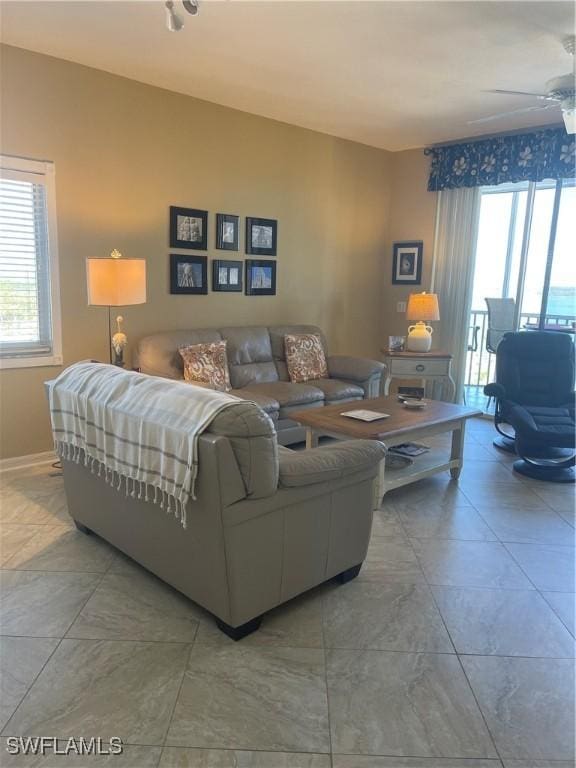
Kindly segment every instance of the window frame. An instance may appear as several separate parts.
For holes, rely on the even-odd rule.
[[[45,354],[28,354],[24,351],[20,354],[4,356],[0,353],[0,370],[36,367],[58,366],[63,365],[61,307],[60,294],[59,263],[56,202],[55,166],[53,162],[35,160],[16,156],[0,155],[0,176],[4,176],[6,171],[10,173],[7,178],[20,177],[22,181],[33,183],[32,175],[42,177],[45,190],[48,257],[47,261],[49,273],[48,277],[49,285],[47,291],[45,285],[40,289],[45,291],[49,301],[49,316],[51,328],[51,350]]]

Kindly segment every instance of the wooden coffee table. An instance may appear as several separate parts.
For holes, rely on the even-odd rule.
[[[295,412],[290,417],[306,426],[306,448],[316,447],[319,436],[328,436],[340,439],[371,439],[381,441],[388,448],[407,442],[418,442],[429,437],[448,432],[452,433],[450,449],[433,449],[414,458],[414,463],[410,466],[400,469],[385,468],[385,461],[381,463],[380,477],[376,492],[379,502],[387,491],[416,481],[439,472],[449,470],[453,479],[458,479],[463,463],[464,436],[466,419],[483,414],[480,410],[433,400],[427,400],[427,406],[421,410],[409,410],[393,396],[350,402]],[[390,414],[389,418],[372,422],[363,422],[341,415],[344,411],[363,409]]]

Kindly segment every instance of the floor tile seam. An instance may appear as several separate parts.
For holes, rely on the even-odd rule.
[[[485,728],[494,749],[495,753],[503,765],[504,759],[497,747],[496,740],[489,727],[487,719],[480,705],[480,703],[473,688],[472,684],[467,674],[461,658],[459,654],[457,654],[458,663],[461,669],[478,711],[482,719]]]
[[[323,656],[324,678],[326,697],[327,715],[328,737],[328,741],[330,753],[330,764],[333,764],[332,756],[333,752],[332,733],[332,727],[330,703],[330,698],[328,676],[328,665],[327,650],[329,650],[326,645],[325,620],[325,595],[320,595],[320,614]]]
[[[534,490],[534,492],[542,501],[545,505],[553,511],[556,512],[556,511],[550,503],[543,497],[539,495],[537,490]]]
[[[28,526],[32,526],[53,527],[56,525],[67,526],[67,523],[56,524],[52,521],[48,522],[31,522],[12,520],[0,520],[0,526],[15,525]],[[40,530],[36,533],[42,533]],[[69,530],[72,530],[71,526]]]
[[[507,541],[506,538],[501,537],[490,525],[488,521],[484,516],[481,510],[476,507],[477,506],[472,505],[474,510],[481,518],[484,523],[494,535],[500,543],[504,544],[507,543],[532,543],[530,542],[525,542]],[[565,522],[562,517],[558,513],[553,510],[551,510],[557,518],[561,521]],[[573,545],[552,545],[555,546],[565,546],[569,547],[576,548],[576,539]],[[534,544],[539,544],[539,542],[534,542]],[[576,537],[576,530],[575,535]]]
[[[468,585],[463,586],[455,585],[449,585],[431,584],[431,586],[435,588],[452,589],[457,590],[457,589],[480,590],[492,591],[513,592],[513,593],[524,592],[531,594],[538,593],[543,597],[543,592],[550,592],[557,594],[572,595],[576,597],[576,592],[571,592],[564,590],[543,590],[536,588],[519,588],[499,587]]]
[[[424,569],[421,561],[412,543],[412,538],[408,536],[407,539],[411,550],[415,558],[425,583],[431,591],[432,586],[428,579],[428,578]]]
[[[211,750],[229,752],[253,752],[267,754],[293,754],[316,755],[330,756],[333,753],[324,751],[300,749],[296,750],[277,749],[273,749],[254,747],[249,748],[224,746],[220,747],[212,747],[188,745],[173,745],[167,744],[162,747],[163,750],[169,749],[180,750],[194,749],[201,750]],[[153,746],[155,747],[163,745],[152,745],[130,744],[130,746]]]
[[[428,585],[437,610],[441,617],[455,652],[457,656],[484,656],[498,658],[508,658],[507,654],[492,653],[488,654],[482,653],[467,653],[459,651],[455,641],[445,620],[434,590],[431,585]],[[523,592],[526,594],[533,595],[535,591],[545,602],[564,627],[571,637],[575,637],[572,633],[556,613],[543,595],[537,590],[530,589],[520,590],[515,589],[505,590],[492,587],[492,591],[505,592]],[[509,658],[564,659],[575,659],[574,655],[570,656],[515,656]],[[443,589],[484,589],[484,587],[443,587]]]
[[[335,645],[328,645],[323,648],[304,646],[253,645],[248,647],[253,651],[268,650],[294,650],[337,651],[351,651],[359,653],[420,655],[435,656],[468,656],[488,658],[502,658],[552,660],[573,660],[575,656],[544,656],[521,654],[497,653],[478,653],[454,650],[455,651],[438,651],[426,649],[404,649],[361,646]],[[17,636],[22,639],[48,639],[59,640],[54,650],[58,647],[63,640],[76,640],[84,642],[134,643],[151,645],[194,646],[193,641],[146,641],[138,639],[128,639],[76,638],[71,637],[55,638],[28,636]],[[198,647],[220,649],[228,647],[215,644],[199,644]],[[450,631],[446,630],[451,638]],[[13,637],[4,635],[1,637]]]
[[[198,624],[193,641],[189,645],[189,647],[178,688],[167,722],[166,728],[161,746],[162,746],[161,755],[162,756],[164,749],[172,723],[176,709],[184,684],[193,650],[195,646],[199,627],[199,622]]]
[[[130,643],[141,643],[149,645],[171,645],[186,646],[191,645],[195,642],[193,639],[187,640],[148,640],[143,638],[131,637],[124,637],[120,638],[112,637],[97,637],[75,636],[67,633],[62,639],[65,640],[70,640],[92,642]]]
[[[107,575],[108,571],[90,571],[84,570],[80,571],[76,570],[52,570],[43,568],[33,569],[0,567],[0,572],[19,573],[28,573],[57,574],[78,575],[78,576],[90,574],[97,575],[103,577]]]
[[[405,755],[385,753],[379,753],[373,752],[369,753],[349,752],[337,752],[333,755],[340,757],[383,757],[397,759],[441,760],[458,760],[464,762],[470,762],[482,760],[494,762],[494,768],[498,768],[502,766],[501,758],[497,757],[456,757],[444,755],[440,756]]]
[[[524,574],[529,581],[534,587],[537,591],[541,591],[536,585],[532,578],[528,574],[521,564],[515,556],[513,552],[509,550],[509,545],[502,544],[510,556]],[[547,546],[545,545],[532,545],[519,545],[522,546]],[[549,589],[543,591],[561,591],[559,590]],[[567,549],[574,549],[571,547],[564,547]],[[562,546],[560,545],[548,545],[551,546]]]
[[[553,612],[558,619],[567,630],[571,636],[576,641],[576,628],[570,628],[555,608],[547,599],[545,593],[562,594],[567,595],[571,595],[573,599],[573,603],[576,602],[576,594],[568,592],[556,592],[552,590],[538,590],[539,594]]]
[[[531,542],[502,542],[509,544],[517,544],[522,546],[549,547],[560,548],[566,550],[572,550],[576,547],[572,545],[559,544]]]
[[[0,732],[0,736],[4,734],[5,730],[20,708],[25,699],[27,698],[36,682],[46,667],[46,666],[60,647],[67,633],[82,611],[89,600],[92,596],[104,577],[104,573],[102,575],[76,613],[56,645],[52,652],[32,682],[27,688],[24,694],[16,707],[13,711],[5,727]]]
[[[324,645],[320,646],[316,645],[297,645],[285,643],[268,643],[264,642],[260,643],[254,642],[250,644],[242,645],[242,640],[236,642],[230,639],[230,644],[224,641],[217,639],[212,641],[197,638],[193,645],[200,647],[230,648],[239,647],[249,649],[278,649],[307,650],[320,651],[324,650]],[[266,617],[264,614],[263,620],[264,622]]]
[[[522,654],[504,654],[470,653],[457,651],[457,655],[460,657],[478,657],[491,659],[492,658],[517,659],[534,660],[549,661],[564,660],[573,662],[575,657],[573,656],[538,656]]]
[[[441,610],[440,610],[433,587],[434,585],[430,583],[416,551],[412,545],[410,538],[408,540],[417,560],[421,570],[424,575],[425,582],[434,604],[439,615],[455,654],[457,655],[456,645],[445,620]],[[445,654],[449,656],[454,654]]]
[[[513,560],[515,565],[520,569],[522,573],[533,587],[534,590],[538,591],[538,589],[531,578],[528,575],[505,544],[501,541],[493,542],[473,542],[477,544],[499,544]],[[454,586],[462,588],[467,588],[467,585],[458,585],[436,584],[428,580],[424,571],[425,578],[429,586],[445,586],[447,587]],[[529,591],[520,587],[518,588],[504,587],[495,587],[492,589],[500,589],[512,591]],[[430,540],[414,539],[421,541],[432,541]],[[415,554],[419,561],[418,555],[415,551]],[[530,546],[542,546],[540,545],[527,545]],[[573,549],[570,547],[566,547],[566,549]],[[558,545],[549,545],[553,547]],[[547,590],[551,592],[556,590]],[[411,539],[409,538],[409,542],[411,543]]]
[[[58,641],[46,660],[25,690],[17,705],[13,710],[8,720],[5,725],[0,731],[0,737],[4,735],[5,730],[17,712],[24,700],[28,695],[30,691],[44,670],[49,661],[50,661],[60,646],[63,638],[33,638],[36,639],[58,639]]]

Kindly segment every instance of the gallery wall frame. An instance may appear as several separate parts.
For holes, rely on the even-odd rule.
[[[212,291],[217,292],[241,292],[243,288],[243,262],[236,260],[226,260],[216,259],[212,261]]]
[[[251,296],[265,296],[276,295],[276,282],[277,262],[272,260],[261,260],[247,259],[245,263],[245,294]]]
[[[411,285],[420,285],[422,275],[423,245],[423,241],[403,241],[393,243],[393,257],[392,284]]]
[[[208,211],[199,209],[170,206],[170,247],[180,249],[207,250],[208,244]]]
[[[170,294],[206,295],[208,292],[207,267],[208,260],[206,256],[187,254],[170,254]]]

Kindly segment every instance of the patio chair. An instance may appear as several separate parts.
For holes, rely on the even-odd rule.
[[[488,312],[488,327],[486,335],[486,349],[489,354],[496,354],[498,346],[505,334],[515,330],[515,324],[514,320],[515,310],[515,300],[511,298],[485,298]],[[500,430],[503,437],[495,441],[495,445],[500,448],[509,452],[514,452],[514,434],[508,435]],[[490,408],[492,397],[488,397],[487,409]]]
[[[515,330],[515,300],[512,298],[485,298],[488,312],[488,327],[486,337],[486,348],[489,353],[496,354],[499,343],[503,339],[504,334]]]
[[[467,348],[467,352],[475,353],[478,348],[478,333],[480,329],[479,325],[474,326],[470,325],[469,328],[468,341]],[[466,388],[464,388],[463,395],[463,402],[465,406],[467,404],[466,399]]]

